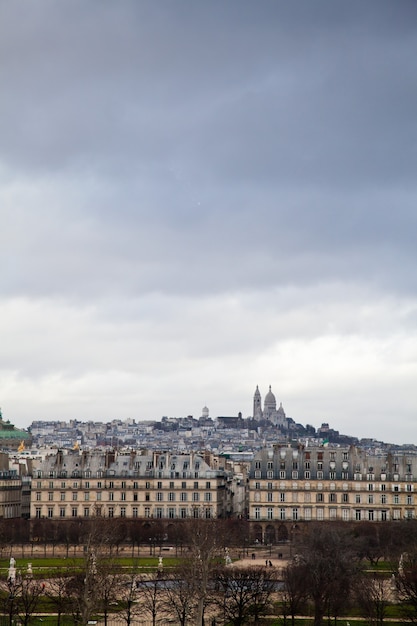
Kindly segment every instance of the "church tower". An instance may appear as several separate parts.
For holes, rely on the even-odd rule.
[[[262,412],[262,402],[261,395],[257,384],[256,389],[254,394],[253,405],[253,419],[257,420],[258,421],[262,420],[263,415]]]

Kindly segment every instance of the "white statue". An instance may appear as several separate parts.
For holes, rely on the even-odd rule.
[[[11,556],[9,564],[8,577],[8,582],[13,583],[15,582],[16,576],[16,569],[15,565],[16,563],[15,559]]]

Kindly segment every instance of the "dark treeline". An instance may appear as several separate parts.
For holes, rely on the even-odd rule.
[[[372,625],[383,626],[389,605],[397,605],[400,617],[417,623],[417,521],[375,523],[315,523],[291,525],[292,544],[286,547],[287,560],[282,560],[282,567],[260,566],[260,558],[249,566],[231,566],[229,556],[240,557],[260,548],[251,533],[251,524],[244,520],[209,520],[197,519],[176,521],[91,518],[87,520],[56,520],[40,519],[12,524],[0,521],[0,538],[3,555],[16,550],[19,543],[42,546],[70,555],[72,545],[82,546],[82,565],[74,569],[71,560],[49,580],[45,590],[36,579],[17,579],[12,592],[4,585],[3,614],[18,615],[23,623],[29,623],[30,614],[36,611],[41,596],[47,596],[60,624],[62,614],[71,614],[72,624],[85,625],[94,615],[101,614],[106,622],[115,608],[128,625],[145,618],[154,622],[169,617],[184,625],[208,623],[242,625],[251,623],[259,624],[265,615],[280,616],[284,624],[294,622],[296,616],[307,615],[319,626],[347,615],[352,608]],[[177,557],[172,563],[145,573],[139,565],[145,556],[173,555]],[[131,566],[121,566],[119,557],[121,546],[132,557]],[[263,546],[264,553],[285,550],[285,546]]]

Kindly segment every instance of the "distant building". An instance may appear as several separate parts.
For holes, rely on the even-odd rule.
[[[288,423],[286,417],[286,415],[281,402],[278,410],[277,407],[276,398],[269,385],[269,390],[264,399],[264,407],[262,410],[262,401],[261,394],[257,385],[254,395],[253,404],[253,419],[257,421],[267,421],[274,425],[284,429],[288,429]]]
[[[417,454],[415,450],[403,451],[395,450],[382,453],[367,452],[354,446],[338,447],[333,446],[293,447],[284,445],[265,448],[257,453],[252,461],[249,476],[249,519],[260,524],[261,532],[256,535],[274,534],[276,523],[310,521],[361,521],[378,522],[416,518],[417,508]]]
[[[132,452],[99,451],[83,452],[73,451],[58,451],[41,462],[37,462],[33,472],[32,489],[31,517],[56,519],[71,518],[88,518],[92,516],[138,518],[171,519],[228,517],[231,513],[231,476],[223,468],[212,469],[200,454],[172,454],[168,452],[152,452],[148,453]]]
[[[8,421],[3,420],[1,409],[0,410],[0,449],[11,450],[16,450],[30,444],[31,440],[31,436],[29,432],[15,428],[15,426]]]

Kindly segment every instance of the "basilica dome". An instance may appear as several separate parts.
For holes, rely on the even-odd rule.
[[[276,398],[274,394],[273,394],[271,390],[271,386],[269,386],[269,392],[266,394],[264,402],[267,405],[275,405],[276,407]]]

